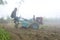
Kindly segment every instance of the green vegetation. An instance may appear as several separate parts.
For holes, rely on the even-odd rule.
[[[0,29],[0,40],[10,40],[10,37],[8,32],[1,28]]]
[[[0,0],[0,5],[8,4],[7,3],[7,1],[6,0],[2,1],[4,0]]]
[[[3,4],[3,0],[0,0],[0,4]]]

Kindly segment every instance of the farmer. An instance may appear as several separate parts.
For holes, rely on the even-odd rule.
[[[17,8],[15,8],[12,13],[11,16],[13,18],[17,17],[16,16]]]
[[[15,26],[17,29],[19,22],[19,17],[16,16],[17,8],[15,8],[12,13],[11,16],[11,18],[15,19],[14,20]]]

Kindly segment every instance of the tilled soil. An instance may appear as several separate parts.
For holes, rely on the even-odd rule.
[[[10,28],[4,28],[10,33],[11,39],[12,40],[60,40],[60,33],[55,33],[57,32],[50,31],[38,30],[26,29],[22,29]]]

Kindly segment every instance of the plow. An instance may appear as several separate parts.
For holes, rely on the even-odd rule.
[[[19,19],[21,26],[22,24],[22,28],[27,28],[25,29],[29,28],[34,29],[38,29],[39,28],[39,24],[35,21],[31,20],[33,19],[27,20],[29,19],[20,18],[20,21]]]

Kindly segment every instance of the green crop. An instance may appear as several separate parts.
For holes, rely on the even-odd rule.
[[[0,29],[0,40],[10,40],[10,37],[8,32],[1,28]]]

